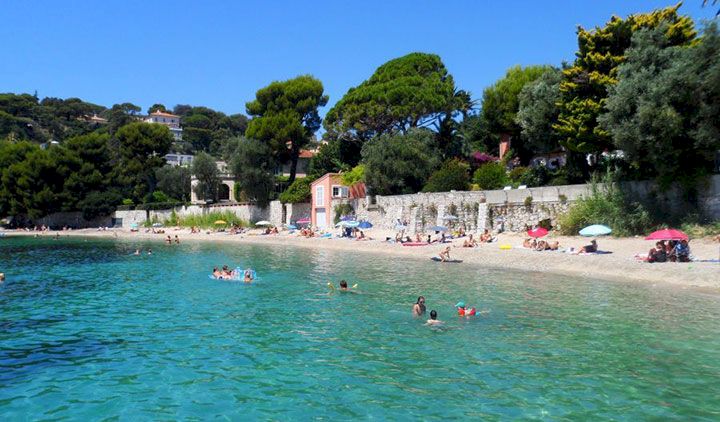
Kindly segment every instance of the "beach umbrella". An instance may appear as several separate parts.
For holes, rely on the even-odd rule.
[[[360,223],[356,221],[341,221],[339,224],[344,227],[353,228],[358,227]]]
[[[163,224],[161,223],[154,223],[152,226],[156,228],[161,227],[163,227]]]
[[[548,230],[544,228],[540,227],[533,229],[527,231],[527,234],[531,237],[535,238],[539,238],[544,236],[548,234]]]
[[[272,226],[273,224],[271,222],[264,220],[262,220],[255,223],[256,226]]]
[[[586,227],[579,231],[580,235],[588,237],[600,236],[609,234],[613,231],[608,227],[604,225],[597,224]]]
[[[679,230],[673,229],[662,229],[664,230],[659,230],[652,233],[647,236],[644,240],[689,240],[688,236],[683,232]]]
[[[454,221],[458,220],[458,217],[453,215],[445,215],[443,218],[443,220],[450,221]]]
[[[216,225],[223,225],[227,224],[227,222],[223,220],[217,220],[213,223]]]
[[[373,227],[373,226],[370,222],[366,221],[363,221],[359,223],[358,228],[363,229],[369,229]]]
[[[311,223],[311,220],[308,218],[302,218],[304,219],[297,220],[296,223],[299,224],[307,224]]]
[[[287,228],[291,230],[296,230],[297,228],[297,226],[291,224],[286,226],[288,227]]]
[[[446,232],[448,231],[447,227],[441,226],[434,226],[429,228],[430,231],[439,232]]]
[[[354,221],[354,216],[350,215],[345,215],[340,218],[341,221]]]

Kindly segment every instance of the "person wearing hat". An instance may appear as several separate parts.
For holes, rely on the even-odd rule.
[[[472,316],[476,315],[476,309],[473,307],[469,309],[467,309],[465,304],[462,300],[455,305],[456,309],[457,307],[458,315],[462,317],[465,316]]]

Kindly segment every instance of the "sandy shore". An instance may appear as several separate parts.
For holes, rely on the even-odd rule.
[[[476,265],[515,270],[562,274],[575,277],[587,277],[698,289],[720,294],[720,262],[702,262],[650,264],[638,261],[633,257],[638,253],[646,253],[654,243],[640,238],[619,238],[605,237],[598,239],[600,249],[612,254],[579,256],[556,251],[538,252],[521,248],[523,236],[519,234],[501,234],[496,242],[482,245],[475,248],[462,248],[463,239],[453,240],[451,254],[452,258],[464,260],[463,265]],[[436,256],[445,245],[407,247],[378,240],[360,241],[344,239],[304,238],[284,233],[277,235],[259,235],[259,231],[238,235],[215,233],[190,234],[188,229],[165,228],[166,234],[139,233],[120,230],[97,231],[93,230],[78,230],[67,232],[47,232],[42,236],[76,236],[115,237],[124,239],[155,240],[161,244],[168,234],[173,237],[177,234],[182,242],[203,241],[291,246],[352,252],[359,251],[427,260],[430,256]],[[690,242],[692,255],[699,260],[718,260],[720,253],[720,245],[710,239],[694,239]],[[588,238],[549,236],[550,240],[558,240],[562,248],[573,247],[578,248],[588,243]],[[5,236],[35,236],[34,232],[5,231]],[[374,230],[369,234],[378,239],[384,239],[395,234]],[[500,249],[499,245],[511,245],[512,249],[506,250]]]

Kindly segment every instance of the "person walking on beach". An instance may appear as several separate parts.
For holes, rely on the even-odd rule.
[[[416,302],[417,303],[413,305],[413,316],[418,317],[424,315],[426,311],[425,300],[424,296],[419,296]]]

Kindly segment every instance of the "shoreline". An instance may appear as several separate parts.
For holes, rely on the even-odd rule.
[[[438,254],[443,247],[450,245],[452,258],[461,259],[467,265],[505,270],[537,272],[576,277],[588,277],[618,282],[640,283],[654,287],[660,285],[696,290],[708,293],[720,294],[720,262],[665,263],[651,264],[634,260],[634,253],[645,253],[653,243],[639,238],[620,238],[604,237],[598,238],[600,249],[614,252],[610,254],[581,256],[555,251],[538,252],[521,248],[524,236],[520,234],[499,234],[498,241],[473,248],[462,248],[464,237],[443,245],[434,244],[427,246],[409,247],[377,240],[359,241],[346,239],[304,238],[282,232],[278,235],[260,235],[258,230],[251,230],[248,234],[235,235],[219,232],[190,234],[188,229],[165,228],[166,234],[133,232],[117,229],[102,231],[87,229],[68,231],[52,231],[43,233],[19,231],[0,231],[7,237],[22,237],[33,236],[52,237],[58,234],[62,237],[91,237],[158,242],[164,244],[165,237],[178,235],[181,242],[210,242],[234,244],[250,244],[332,250],[343,252],[358,252],[407,257],[413,259],[427,259]],[[718,243],[705,239],[697,239],[690,241],[692,254],[702,260],[718,259]],[[550,239],[559,241],[562,248],[573,246],[577,248],[589,242],[587,238],[557,236]],[[380,239],[395,235],[377,230],[368,232]],[[511,245],[513,249],[503,250],[498,247],[502,244]]]

